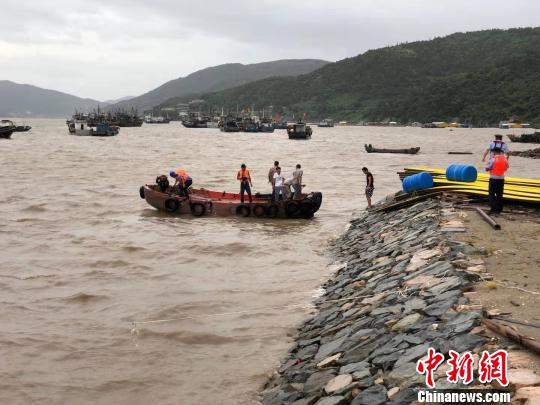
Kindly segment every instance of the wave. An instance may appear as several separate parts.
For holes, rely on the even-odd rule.
[[[22,211],[27,212],[45,212],[49,210],[46,207],[47,204],[46,203],[42,203],[40,204],[34,204],[22,209]]]
[[[70,296],[63,299],[65,302],[76,303],[86,303],[104,300],[104,299],[108,299],[108,297],[103,295],[99,295],[89,294],[82,292]]]
[[[181,331],[160,332],[142,328],[144,329],[138,329],[138,338],[147,338],[154,339],[156,338],[169,340],[191,345],[207,345],[214,346],[228,344],[238,341],[238,338],[233,338],[210,333],[197,333]]]

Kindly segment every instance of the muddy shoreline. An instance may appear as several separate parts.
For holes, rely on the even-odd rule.
[[[485,247],[472,243],[461,236],[466,233],[465,213],[450,200],[431,199],[403,209],[386,213],[364,213],[350,222],[350,226],[334,244],[334,253],[338,270],[324,285],[324,294],[315,302],[316,313],[299,327],[296,339],[280,367],[268,381],[260,396],[264,405],[283,404],[312,405],[410,403],[416,400],[418,389],[425,388],[425,377],[416,372],[416,362],[425,356],[430,347],[446,355],[450,349],[460,352],[470,351],[476,354],[501,348],[510,350],[510,358],[522,359],[510,365],[510,386],[506,389],[513,392],[525,386],[517,380],[540,384],[540,379],[531,369],[537,358],[505,338],[497,336],[482,325],[483,307],[470,299],[475,288],[490,278],[483,262],[489,253]],[[437,370],[435,383],[437,389],[466,387],[449,383],[446,378],[446,368],[444,364]]]

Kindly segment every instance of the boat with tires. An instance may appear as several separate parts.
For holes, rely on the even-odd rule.
[[[374,147],[370,144],[365,144],[365,149],[367,153],[385,153],[406,154],[416,154],[420,151],[420,147],[416,147],[401,149],[396,149],[376,148]]]
[[[159,176],[156,180],[156,184],[141,186],[139,192],[141,198],[145,199],[148,204],[155,208],[172,214],[189,215],[197,217],[211,215],[264,218],[311,219],[320,208],[322,201],[322,193],[314,192],[302,195],[301,199],[273,202],[270,194],[254,194],[252,203],[242,203],[239,194],[214,191],[203,189],[190,189],[187,196],[178,195],[177,191],[168,185],[168,181],[165,176]]]

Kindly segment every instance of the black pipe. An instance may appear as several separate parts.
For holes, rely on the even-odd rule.
[[[487,214],[480,208],[479,207],[475,207],[475,209],[482,218],[483,219],[494,229],[496,230],[500,230],[501,228],[501,226],[497,223]]]

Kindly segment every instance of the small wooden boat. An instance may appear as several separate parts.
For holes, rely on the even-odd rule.
[[[286,218],[291,219],[298,218],[311,219],[320,208],[322,201],[322,193],[318,192],[303,194],[301,199],[272,202],[271,194],[254,194],[252,203],[241,203],[239,194],[213,191],[202,189],[190,189],[187,196],[181,196],[170,187],[160,184],[141,186],[139,192],[141,198],[145,199],[148,204],[159,210],[174,214],[186,214],[199,217],[206,215],[231,216],[265,218]]]
[[[0,138],[5,139],[9,139],[14,131],[16,127],[14,124],[11,120],[1,120],[0,123]]]
[[[509,139],[513,142],[526,143],[540,143],[540,132],[536,132],[531,134],[513,135],[508,135]]]
[[[385,153],[406,154],[416,154],[420,151],[420,147],[416,147],[403,149],[391,149],[377,148],[373,147],[370,143],[369,145],[365,144],[365,149],[367,153]]]
[[[456,151],[451,151],[447,153],[450,155],[472,155],[473,153],[474,152]]]
[[[32,127],[27,125],[18,125],[17,127],[16,125],[14,132],[25,132],[29,131]]]
[[[310,126],[308,126],[304,123],[300,122],[292,124],[288,124],[287,131],[289,139],[310,139],[312,134],[312,130]]]

